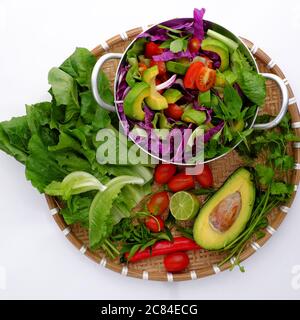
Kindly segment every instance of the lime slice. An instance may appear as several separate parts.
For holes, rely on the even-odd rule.
[[[188,220],[194,218],[196,214],[197,214],[200,206],[198,198],[194,195],[190,193],[183,191],[181,191],[176,193],[171,197],[170,204],[170,210],[172,214],[176,220],[182,220],[180,221]]]

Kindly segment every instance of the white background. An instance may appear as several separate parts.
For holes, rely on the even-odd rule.
[[[300,299],[300,291],[292,288],[292,267],[300,264],[300,200],[298,196],[279,231],[262,249],[245,263],[246,273],[242,274],[238,270],[225,272],[213,277],[183,283],[149,282],[123,277],[95,264],[82,255],[65,239],[50,215],[44,199],[25,179],[23,166],[4,154],[0,153],[0,278],[0,299],[22,298],[81,299],[219,299],[273,298]],[[296,96],[300,97],[299,81],[300,63],[299,55],[300,5],[295,0],[275,1],[256,0],[246,1],[201,1],[179,0],[165,1],[159,0],[143,1],[115,0],[111,1],[73,0],[34,1],[0,0],[0,121],[25,113],[24,105],[37,102],[47,97],[47,73],[50,68],[58,65],[78,46],[93,48],[103,40],[128,29],[177,17],[191,16],[194,6],[207,8],[206,19],[218,22],[240,35],[247,37],[256,43],[274,58],[282,68],[294,89]]]

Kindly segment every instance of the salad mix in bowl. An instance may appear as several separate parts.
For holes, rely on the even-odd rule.
[[[167,154],[172,162],[185,162],[179,149],[184,150],[189,139],[182,139],[182,143],[173,148],[162,148],[163,142],[175,132],[184,135],[185,129],[190,129],[188,136],[195,144],[195,138],[200,135],[204,144],[204,160],[215,158],[226,153],[247,136],[250,132],[256,116],[258,107],[264,104],[266,93],[264,77],[257,72],[255,63],[246,57],[239,48],[239,43],[211,29],[212,23],[202,19],[206,9],[194,9],[194,18],[173,19],[155,26],[140,35],[127,50],[126,57],[119,68],[116,97],[120,118],[126,125],[127,129],[143,129],[138,131],[148,133],[146,141],[148,147],[140,136],[135,141],[153,154],[162,157]],[[149,140],[160,143],[156,154],[154,149],[149,150]],[[193,153],[193,157],[188,160],[197,163],[197,154]]]

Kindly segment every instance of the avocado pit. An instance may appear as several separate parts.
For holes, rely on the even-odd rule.
[[[240,192],[236,191],[237,192],[232,193],[222,200],[212,211],[209,218],[209,222],[211,227],[215,230],[222,233],[226,232],[234,223],[238,217],[240,213],[242,205],[242,200]]]

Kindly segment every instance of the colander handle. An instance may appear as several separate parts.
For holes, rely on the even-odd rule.
[[[268,73],[261,73],[261,75],[267,79],[269,79],[275,81],[279,87],[281,91],[282,97],[282,101],[281,108],[277,116],[271,121],[267,123],[255,124],[254,123],[253,129],[265,130],[270,129],[278,125],[286,114],[288,107],[288,101],[289,99],[288,90],[285,84],[282,79],[278,76],[274,74]]]
[[[99,105],[101,107],[109,111],[115,112],[116,110],[115,106],[109,104],[104,101],[101,97],[98,90],[98,78],[99,72],[103,64],[107,61],[113,59],[121,59],[123,55],[124,54],[118,53],[107,53],[99,58],[93,69],[93,70],[91,78],[91,83],[93,95],[96,101]]]

